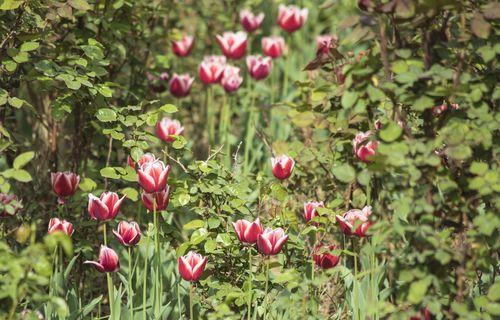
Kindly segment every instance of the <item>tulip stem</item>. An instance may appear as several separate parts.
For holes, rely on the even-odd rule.
[[[207,103],[206,107],[207,119],[208,134],[209,142],[209,146],[213,145],[215,134],[214,129],[214,118],[212,102],[213,102],[212,91],[212,87],[208,85],[207,90],[207,100],[206,98]]]
[[[253,84],[251,92],[251,99],[250,108],[247,121],[246,134],[245,146],[244,153],[244,172],[247,173],[249,172],[249,154],[252,144],[254,136],[255,129],[254,124],[255,110],[255,89],[256,85]]]
[[[155,258],[156,264],[156,273],[157,281],[155,281],[155,292],[156,296],[155,303],[155,315],[159,316],[160,311],[161,307],[161,276],[160,272],[161,268],[160,254],[159,235],[159,228],[157,212],[156,207],[156,199],[154,196],[153,203],[154,224],[155,228],[155,252],[156,260]]]
[[[144,259],[143,280],[143,297],[142,314],[142,319],[145,320],[147,319],[146,314],[147,291],[147,277],[148,273],[147,271],[149,252],[150,238],[149,229],[148,232],[146,240],[146,251]]]
[[[268,318],[267,317],[267,300],[268,291],[269,275],[269,271],[270,257],[268,256],[266,260],[266,279],[265,286],[264,305],[264,319]]]
[[[251,319],[251,315],[252,297],[252,284],[253,280],[252,265],[252,258],[251,247],[248,247],[248,252],[249,274],[250,278],[249,285],[248,307],[248,311],[247,318],[249,320]]]
[[[282,94],[282,100],[284,100],[286,96],[288,87],[288,69],[291,52],[289,52],[291,51],[287,52],[284,63],[283,79]],[[288,37],[288,39],[287,43],[289,43],[291,37]]]
[[[110,315],[109,319],[114,320],[114,301],[113,286],[111,277],[110,273],[107,272],[106,274],[108,290],[108,297],[109,303]],[[104,245],[107,246],[107,225],[105,222],[103,225],[103,235]]]
[[[190,319],[192,320],[194,319],[193,312],[193,298],[194,290],[192,282],[189,282],[189,301],[190,315]]]
[[[132,266],[132,258],[131,249],[129,246],[128,249],[128,295],[130,306],[130,319],[133,319],[133,301],[132,282],[133,273]]]

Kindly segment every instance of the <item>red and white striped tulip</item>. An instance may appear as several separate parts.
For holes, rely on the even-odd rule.
[[[267,37],[263,37],[261,41],[262,50],[264,54],[265,55],[274,59],[279,57],[283,54],[285,47],[285,42],[283,38],[284,37],[274,36],[271,36]]]
[[[226,58],[223,56],[206,56],[199,66],[199,76],[202,82],[207,85],[214,84],[220,82],[224,72],[226,65]]]
[[[333,245],[317,245],[314,249],[312,256],[314,261],[317,266],[323,269],[329,269],[334,267],[339,264],[340,257],[329,252],[329,251],[333,251],[337,249],[337,246]]]
[[[156,158],[152,153],[146,153],[142,155],[137,162],[137,166],[141,166],[145,163],[153,162],[157,159]],[[136,170],[136,164],[131,156],[128,156],[127,160],[127,164],[133,169]]]
[[[271,70],[272,66],[272,60],[270,57],[266,57],[254,55],[251,55],[246,57],[246,63],[248,71],[252,78],[258,80],[265,79],[269,74]]]
[[[302,9],[296,6],[290,5],[291,6],[280,5],[279,10],[277,22],[280,27],[284,30],[288,32],[293,32],[301,28],[306,21],[308,16],[308,9],[304,8]]]
[[[184,35],[181,40],[176,41],[172,41],[172,50],[174,54],[180,57],[183,57],[188,56],[192,49],[194,44],[194,37],[192,36]]]
[[[240,68],[228,65],[227,65],[224,70],[223,75],[221,81],[221,85],[227,93],[231,93],[239,89],[243,81],[243,77],[240,74]]]
[[[262,227],[258,218],[254,222],[250,222],[246,220],[242,219],[232,223],[235,231],[240,242],[245,243],[252,244],[257,242],[258,237],[262,232]]]
[[[240,22],[243,27],[246,31],[250,33],[258,29],[261,25],[263,21],[265,16],[262,12],[256,15],[252,13],[252,12],[246,9],[242,9],[239,14],[240,18]]]
[[[169,83],[169,90],[172,95],[177,98],[179,98],[186,97],[190,92],[192,84],[193,84],[194,79],[192,76],[191,78],[189,74],[180,74],[174,73]]]
[[[317,56],[320,55],[329,55],[330,48],[332,48],[334,43],[333,41],[333,37],[330,35],[320,35],[316,37],[317,47],[317,53],[316,51]]]
[[[277,254],[281,251],[282,247],[287,240],[289,236],[285,234],[282,228],[273,229],[267,227],[258,237],[257,242],[257,246],[260,253],[268,256]]]
[[[207,261],[207,257],[203,257],[203,256],[192,251],[185,255],[178,258],[178,270],[181,276],[184,280],[193,282],[198,280],[201,276],[205,268]]]
[[[141,196],[142,201],[144,206],[149,210],[147,211],[153,212],[156,206],[156,211],[160,211],[164,210],[168,207],[169,201],[169,196],[170,186],[167,185],[165,189],[159,192],[153,193],[149,193],[143,192]]]
[[[178,120],[173,120],[167,117],[166,117],[157,123],[156,128],[156,135],[165,142],[168,143],[175,141],[176,137],[183,134],[184,128]]]
[[[245,55],[247,46],[247,34],[241,30],[237,32],[225,32],[221,35],[217,35],[216,39],[223,53],[227,58],[232,59],[240,59]]]
[[[374,140],[369,140],[372,135],[373,137],[373,131],[368,131],[366,132],[361,132],[357,134],[353,140],[353,145],[355,154],[363,162],[367,163],[372,162],[370,158],[376,154],[376,150],[378,146],[378,141]]]
[[[52,218],[49,220],[48,229],[48,234],[52,234],[56,232],[62,232],[71,237],[73,233],[74,232],[72,223],[69,222],[63,219],[62,220],[58,218]]]
[[[372,206],[365,206],[362,210],[356,209],[350,210],[345,213],[341,216],[337,214],[336,219],[340,226],[341,230],[345,235],[350,236],[354,235],[360,237],[365,237],[368,230],[372,223],[368,220],[370,215],[372,214]]]
[[[156,159],[156,161],[143,164],[137,171],[138,177],[138,181],[141,186],[145,192],[150,193],[154,193],[159,192],[166,188],[168,176],[171,168],[169,165],[165,165],[162,161]]]
[[[137,244],[140,240],[141,236],[141,232],[138,223],[134,222],[121,221],[118,225],[117,230],[113,230],[113,233],[117,239],[122,245],[127,246],[132,246]]]
[[[58,201],[60,204],[64,204],[64,198],[74,195],[77,189],[78,185],[80,181],[80,177],[76,174],[71,172],[59,172],[55,173],[51,173],[51,181],[54,193],[58,196]]]
[[[119,264],[119,260],[118,256],[114,250],[106,246],[102,245],[100,251],[99,257],[99,261],[90,261],[88,260],[83,263],[88,264],[94,265],[96,269],[100,272],[114,272],[118,271],[120,266]]]
[[[90,215],[93,220],[108,221],[114,219],[117,215],[119,211],[121,205],[125,197],[120,198],[116,193],[112,192],[103,192],[99,198],[90,193],[89,196],[88,210]]]
[[[304,203],[304,211],[303,213],[306,223],[308,222],[318,215],[317,208],[319,207],[324,208],[324,205],[323,201],[317,202],[310,201],[312,202],[308,202]]]
[[[281,156],[271,158],[272,171],[275,177],[281,180],[282,180],[286,179],[290,177],[295,164],[294,160],[290,157],[285,155],[281,155]]]

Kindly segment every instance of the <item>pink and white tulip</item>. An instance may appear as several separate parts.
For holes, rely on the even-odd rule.
[[[153,212],[156,207],[156,211],[160,211],[165,210],[168,206],[169,202],[170,190],[170,186],[167,185],[165,189],[155,193],[149,193],[143,192],[141,196],[142,201],[144,206],[149,210],[147,211]]]
[[[199,67],[199,76],[202,82],[207,85],[214,84],[220,82],[224,72],[226,65],[226,58],[223,56],[206,56],[202,62]]]
[[[60,204],[64,204],[64,198],[74,195],[77,189],[78,185],[80,181],[80,177],[76,174],[71,172],[58,172],[56,173],[51,173],[51,182],[53,189],[54,193],[58,196],[58,201]]]
[[[258,218],[253,223],[243,219],[237,221],[232,223],[235,231],[240,242],[250,244],[256,243],[259,235],[262,233],[262,227]]]
[[[93,220],[108,221],[114,219],[117,215],[119,211],[121,205],[125,197],[120,198],[116,193],[112,192],[103,192],[99,198],[90,193],[89,195],[88,210],[90,215]]]
[[[340,257],[327,251],[333,251],[337,249],[337,246],[333,245],[325,246],[327,245],[317,245],[314,249],[312,256],[315,263],[319,267],[323,269],[329,269],[334,267],[339,264]]]
[[[150,193],[154,193],[159,192],[166,188],[168,176],[171,168],[169,165],[165,165],[162,161],[156,159],[156,161],[143,164],[137,171],[138,177],[138,181],[141,186],[145,192]]]
[[[239,15],[240,17],[240,22],[243,27],[246,31],[250,33],[258,29],[261,25],[263,21],[265,16],[262,12],[256,15],[251,12],[251,11],[244,9],[242,10],[241,10]]]
[[[216,39],[223,53],[227,58],[232,59],[240,59],[245,55],[247,46],[247,34],[241,30],[237,32],[225,32],[221,35],[217,35]]]
[[[119,264],[119,260],[118,256],[114,250],[106,246],[102,245],[100,251],[99,257],[99,261],[90,261],[88,260],[83,263],[88,264],[94,265],[96,269],[100,272],[114,272],[118,271],[120,266]]]
[[[265,55],[274,59],[279,57],[283,54],[285,47],[285,42],[283,38],[284,37],[274,36],[271,36],[267,37],[263,37],[261,41],[262,50],[264,54]]]
[[[176,137],[183,134],[184,128],[178,120],[173,120],[167,117],[166,117],[157,123],[156,128],[156,135],[165,142],[168,143],[175,141]]]
[[[180,98],[187,96],[190,92],[194,79],[188,74],[181,74],[181,75],[174,73],[169,83],[169,90],[171,94],[175,97]]]
[[[272,66],[272,59],[269,57],[251,55],[246,58],[247,69],[251,77],[257,80],[265,79],[269,74],[271,70]]]
[[[287,240],[289,236],[285,234],[282,228],[273,229],[267,227],[262,233],[258,235],[257,244],[258,249],[261,254],[269,256],[278,254],[281,251],[282,247]]]
[[[350,236],[354,235],[360,237],[365,237],[370,226],[371,226],[371,222],[368,219],[372,212],[372,206],[365,206],[362,210],[356,209],[350,210],[345,213],[341,216],[337,214],[336,219],[340,226],[341,230],[345,235]]]
[[[207,257],[203,257],[203,256],[192,251],[185,255],[178,258],[178,270],[182,278],[187,281],[193,282],[198,280],[201,276],[205,268],[207,261]]]
[[[329,55],[330,48],[332,48],[334,44],[332,35],[319,35],[316,40],[317,44],[317,55]]]
[[[271,158],[272,171],[275,177],[281,180],[283,180],[289,178],[291,174],[295,164],[294,160],[290,157],[285,155],[281,155],[281,156]]]
[[[140,240],[141,236],[141,232],[138,223],[134,222],[121,221],[118,225],[117,230],[113,230],[113,233],[117,239],[122,245],[127,246],[132,246],[137,244]]]
[[[224,89],[227,93],[231,93],[239,89],[243,81],[243,77],[240,74],[240,68],[232,66],[227,65],[225,68],[221,81],[221,84]]]
[[[184,35],[181,40],[176,41],[172,41],[172,50],[174,54],[180,57],[183,57],[188,56],[192,49],[194,44],[194,37],[192,36]]]
[[[55,218],[51,218],[49,221],[48,230],[48,234],[52,234],[56,232],[62,232],[71,237],[74,231],[73,229],[73,225],[69,222],[63,219]]]
[[[308,9],[306,8],[300,9],[299,7],[291,5],[290,6],[280,5],[279,10],[277,22],[280,27],[284,30],[288,32],[293,32],[301,28],[306,21],[308,16]]]
[[[353,140],[353,145],[355,154],[363,162],[367,163],[372,162],[370,158],[376,154],[376,150],[378,146],[378,141],[374,140],[370,141],[370,137],[372,137],[374,133],[371,130],[366,132],[361,132],[357,134]]]
[[[319,207],[324,208],[324,204],[323,201],[319,201],[321,202],[308,202],[304,203],[304,211],[303,213],[306,223],[310,221],[315,217],[318,215],[317,208]]]

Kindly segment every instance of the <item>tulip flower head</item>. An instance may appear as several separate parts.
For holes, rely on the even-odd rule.
[[[303,213],[306,223],[308,222],[318,215],[316,208],[320,207],[323,208],[324,208],[324,204],[322,200],[321,202],[308,202],[304,203],[304,211]]]
[[[274,229],[274,230],[270,228],[266,228],[262,233],[258,235],[257,244],[258,249],[261,254],[269,256],[278,254],[281,250],[282,247],[287,240],[289,235],[285,235],[284,230],[281,228]]]
[[[227,65],[224,70],[223,75],[221,80],[221,84],[224,89],[227,93],[231,93],[237,90],[241,85],[243,81],[243,77],[240,74],[240,68],[232,66]]]
[[[166,117],[157,123],[156,128],[156,135],[165,142],[168,143],[175,141],[175,137],[180,135],[184,132],[184,128],[178,120],[173,120],[167,117]]]
[[[164,210],[168,207],[169,201],[169,193],[170,187],[167,185],[165,189],[155,193],[149,193],[143,192],[141,196],[141,201],[142,199],[143,204],[148,210],[149,212],[153,212],[155,208],[154,206],[156,206],[156,211],[160,211]]]
[[[51,173],[51,181],[54,193],[58,196],[58,202],[63,205],[65,201],[65,197],[68,197],[74,195],[77,189],[78,185],[80,181],[80,177],[76,174],[71,172],[59,172],[55,173]]]
[[[372,212],[372,206],[365,206],[362,210],[356,209],[350,210],[342,215],[337,215],[336,219],[340,226],[341,230],[345,235],[350,236],[354,235],[360,237],[365,237],[368,230],[372,223],[368,219]]]
[[[121,205],[125,197],[120,198],[116,193],[112,192],[103,192],[99,198],[90,193],[89,196],[88,210],[90,215],[93,220],[108,221],[114,219],[118,213]]]
[[[329,252],[337,249],[337,246],[333,245],[326,246],[324,245],[319,245],[314,248],[312,256],[314,261],[317,266],[323,269],[327,269],[335,267],[339,263],[340,257]]]
[[[246,9],[242,9],[239,14],[240,18],[240,22],[243,27],[246,31],[250,33],[258,29],[261,25],[263,21],[265,16],[262,12],[256,15],[255,15],[250,11]]]
[[[373,131],[369,131],[365,132],[361,132],[357,134],[353,140],[353,145],[356,156],[362,161],[366,163],[371,162],[370,158],[376,154],[376,150],[378,146],[378,141],[372,141],[368,140],[373,136]]]
[[[0,202],[1,206],[0,213],[0,217],[6,217],[10,215],[15,215],[19,210],[22,206],[18,199],[16,195],[11,195],[4,193],[0,193]]]
[[[141,233],[138,223],[134,222],[121,221],[118,225],[117,230],[113,230],[113,233],[117,239],[122,245],[127,246],[131,246],[136,245],[139,241],[141,237]]]
[[[176,41],[172,41],[172,49],[173,53],[179,57],[184,57],[188,55],[191,51],[193,47],[194,43],[194,37],[192,36],[184,35],[181,40]]]
[[[262,233],[262,227],[258,218],[253,223],[243,219],[237,221],[232,223],[235,231],[240,242],[250,244],[256,243],[259,235]]]
[[[237,32],[225,32],[221,35],[217,35],[216,39],[221,49],[223,54],[229,59],[240,59],[245,55],[247,46],[247,34],[241,30]]]
[[[272,59],[269,57],[257,56],[251,55],[246,58],[246,62],[248,71],[252,78],[258,80],[265,79],[269,74],[271,70],[272,64]]]
[[[281,155],[281,156],[271,158],[272,171],[274,175],[277,179],[283,180],[289,178],[291,174],[294,167],[295,162],[294,161],[291,157],[285,155]]]
[[[334,38],[330,35],[319,35],[316,40],[317,42],[317,51],[316,56],[322,55],[326,55],[325,56],[329,55],[330,50],[334,45]]]
[[[264,55],[265,55],[274,59],[279,57],[283,54],[285,47],[285,42],[283,38],[278,36],[271,36],[269,37],[263,37],[261,41],[261,44]]]
[[[156,161],[143,164],[137,171],[138,175],[138,181],[141,186],[145,192],[150,193],[154,193],[162,191],[166,187],[167,183],[168,176],[171,168],[169,165],[165,165],[162,161],[156,159]]]
[[[152,153],[146,153],[142,155],[137,162],[137,166],[141,166],[145,163],[153,162],[157,159],[156,158]],[[136,164],[131,156],[128,156],[127,160],[127,164],[133,169],[136,170]]]
[[[73,229],[73,225],[69,222],[63,219],[55,218],[51,218],[49,221],[48,230],[48,234],[52,234],[56,232],[62,232],[66,234],[71,237],[74,231]]]
[[[150,73],[151,72],[146,72],[146,79],[147,77],[149,87],[153,92],[157,93],[161,93],[165,91],[166,90],[166,86],[168,83],[169,75],[167,72],[163,72],[157,77]]]
[[[198,280],[201,276],[205,268],[207,261],[207,257],[203,257],[203,256],[192,251],[191,251],[186,255],[178,258],[178,269],[181,276],[184,280],[193,282]]]
[[[94,265],[96,269],[100,272],[114,272],[118,271],[120,266],[119,264],[119,260],[118,256],[114,250],[103,245],[102,244],[100,251],[99,257],[99,261],[90,261],[88,260],[83,263],[86,264],[90,264]]]
[[[169,83],[169,90],[172,95],[177,98],[179,98],[186,97],[190,92],[194,79],[188,74],[180,74],[174,73]]]
[[[277,22],[280,27],[284,30],[288,32],[293,32],[301,28],[306,21],[308,16],[308,9],[306,8],[301,9],[295,6],[291,5],[290,6],[280,5],[279,10]]]
[[[207,85],[218,83],[222,78],[226,65],[226,58],[223,56],[206,56],[202,62],[199,67],[199,75],[202,82]]]

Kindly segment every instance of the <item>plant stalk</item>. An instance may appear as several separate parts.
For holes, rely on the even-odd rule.
[[[130,319],[133,319],[133,301],[132,282],[133,273],[132,266],[132,258],[131,249],[132,248],[128,247],[128,295],[130,307]]]
[[[114,320],[114,302],[113,285],[110,273],[106,273],[107,282],[108,290],[109,307],[110,311],[110,315],[109,319]],[[104,223],[103,228],[103,233],[104,243],[106,247],[107,245],[107,225],[108,224]]]
[[[249,284],[249,288],[248,305],[248,309],[247,320],[249,320],[251,319],[251,315],[252,297],[252,284],[253,280],[252,265],[252,258],[251,247],[248,247],[248,261],[249,267],[248,265],[249,271],[249,275],[250,279]]]

